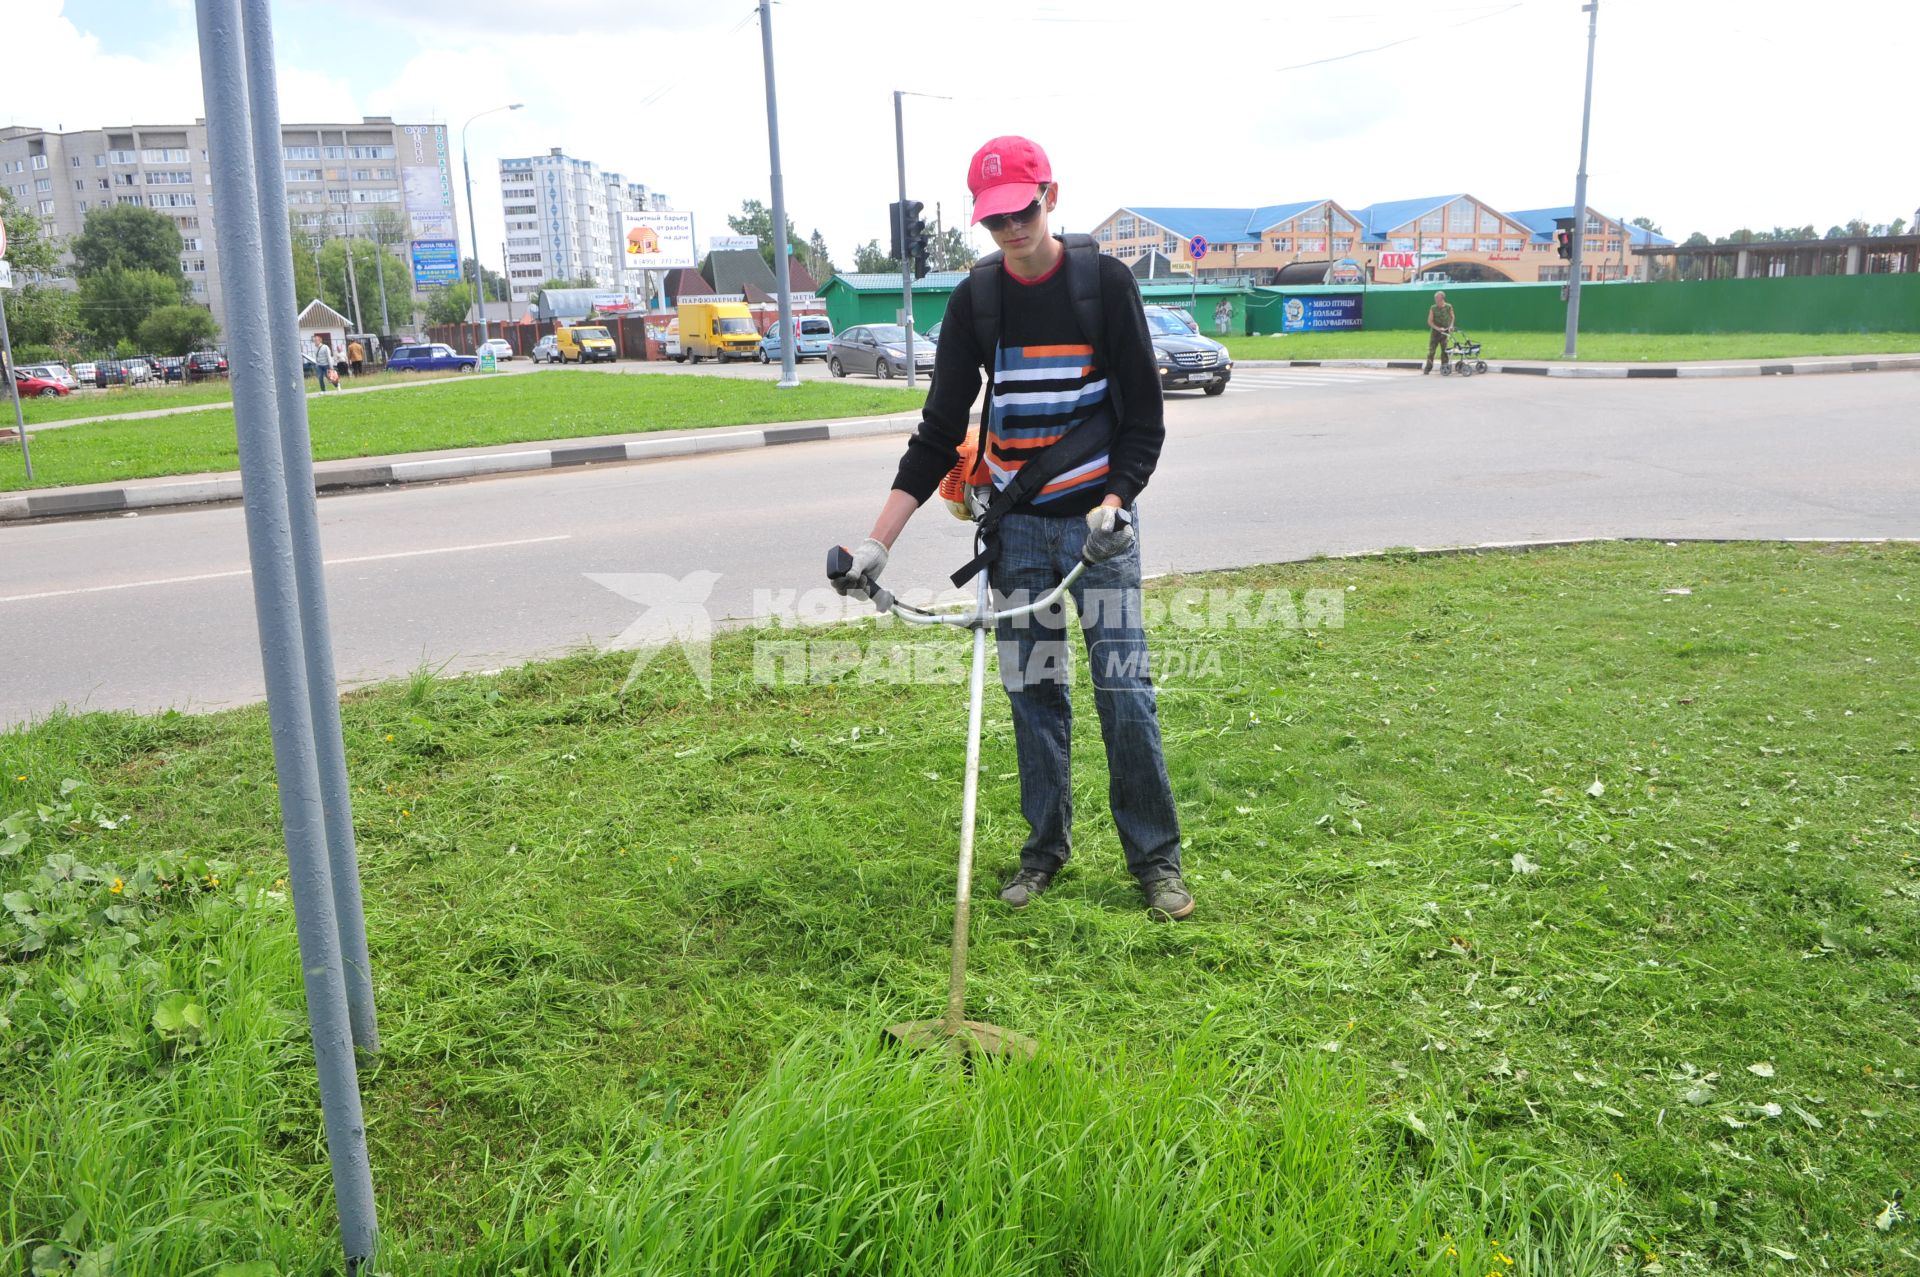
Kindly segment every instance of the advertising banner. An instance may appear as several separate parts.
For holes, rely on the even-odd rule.
[[[450,239],[419,239],[410,244],[415,289],[446,286],[460,282],[460,266],[456,241]]]
[[[1384,251],[1379,254],[1378,268],[1382,270],[1412,270],[1417,268],[1417,254],[1412,251]]]
[[[709,241],[710,251],[758,251],[760,247],[759,238],[752,236],[715,236]]]
[[[624,273],[695,268],[697,261],[692,213],[650,210],[642,213],[622,212],[622,252]]]
[[[1284,303],[1282,331],[1287,333],[1356,330],[1362,329],[1363,293],[1287,297]]]

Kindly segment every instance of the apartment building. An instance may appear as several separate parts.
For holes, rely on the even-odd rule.
[[[141,205],[171,218],[182,234],[181,264],[195,300],[208,305],[224,328],[221,270],[215,239],[205,121],[186,125],[133,125],[63,133],[19,126],[0,129],[0,183],[40,219],[45,234],[60,242],[80,233],[89,210],[117,205]],[[456,206],[444,124],[398,124],[391,117],[366,117],[358,123],[282,125],[284,174],[290,214],[298,230],[315,239],[355,236],[380,239],[405,261],[412,241],[452,240],[456,234]]]
[[[1302,272],[1350,259],[1379,283],[1408,282],[1424,271],[1444,272],[1456,280],[1530,282],[1566,279],[1568,264],[1558,256],[1553,237],[1558,218],[1571,218],[1571,206],[1506,212],[1468,193],[1379,202],[1354,209],[1327,198],[1252,208],[1124,207],[1093,228],[1102,251],[1131,262],[1156,252],[1173,262],[1195,262],[1188,247],[1197,235],[1207,241],[1208,253],[1195,264],[1199,279],[1244,279],[1257,285],[1284,282],[1290,267]],[[1632,246],[1671,242],[1589,208],[1585,221],[1584,274],[1588,280],[1625,279],[1633,269]]]
[[[594,162],[570,157],[554,147],[546,155],[501,159],[499,170],[506,233],[505,254],[512,299],[518,314],[547,279],[590,279],[608,289],[619,287],[623,213],[667,209],[668,198],[643,184],[628,182],[621,174],[602,170]]]

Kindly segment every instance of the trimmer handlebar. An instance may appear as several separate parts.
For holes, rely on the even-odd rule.
[[[829,581],[844,593],[857,591],[873,602],[877,610],[884,612],[890,611],[895,603],[891,593],[866,577],[854,577],[852,555],[845,547],[836,545],[830,548],[827,558],[827,574]]]
[[[899,601],[892,593],[866,577],[852,577],[852,555],[846,548],[837,545],[828,549],[827,574],[830,582],[844,593],[858,592],[872,601],[879,612],[889,612],[912,624],[943,624],[974,628],[992,624],[1001,619],[1016,618],[1053,607],[1089,565],[1084,558],[1046,595],[1032,602],[996,611],[989,607],[984,583],[978,605],[959,612],[934,612]]]

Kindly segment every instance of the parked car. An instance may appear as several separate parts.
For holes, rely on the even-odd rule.
[[[23,398],[29,397],[48,398],[63,397],[70,393],[65,384],[53,379],[31,374],[25,369],[16,369],[14,381],[17,392]]]
[[[94,385],[99,388],[106,388],[114,386],[124,386],[130,384],[130,373],[122,360],[99,360],[94,365]]]
[[[834,377],[843,377],[852,372],[866,372],[886,380],[906,374],[905,329],[897,324],[856,326],[835,336],[829,344],[828,367]],[[917,371],[931,373],[935,357],[934,343],[915,333],[914,365]]]
[[[225,356],[216,351],[200,351],[189,354],[186,358],[185,367],[186,375],[189,380],[196,380],[218,376],[223,377],[229,375],[229,365]]]
[[[490,350],[497,361],[509,361],[515,358],[515,353],[511,344],[503,338],[488,338],[482,342],[476,355]]]
[[[817,316],[800,316],[793,321],[799,332],[794,354],[797,363],[808,358],[827,359],[833,332],[832,325],[826,318]],[[777,320],[762,338],[759,355],[760,362],[764,364],[784,360],[783,327]]]
[[[473,372],[479,365],[478,356],[458,354],[449,346],[439,343],[397,347],[390,358],[388,366],[392,371],[430,371],[457,370],[463,372]]]
[[[1231,376],[1232,362],[1226,346],[1201,335],[1183,313],[1163,307],[1149,305],[1144,308],[1163,390],[1202,388],[1209,397],[1224,394]]]
[[[131,385],[148,383],[156,379],[153,365],[145,358],[138,357],[121,361],[124,370],[126,383]]]
[[[168,382],[185,381],[185,357],[162,357],[152,360],[156,379]]]
[[[557,363],[562,362],[559,352],[556,336],[546,335],[538,340],[530,354],[530,358],[533,363]]]
[[[59,382],[69,390],[76,389],[80,384],[74,372],[63,363],[53,362],[20,367],[20,371],[36,376]]]
[[[81,387],[93,387],[96,383],[97,363],[88,361],[78,363],[73,366],[73,374]]]
[[[562,362],[584,363],[591,361],[614,362],[618,356],[611,336],[605,327],[597,325],[558,325],[555,332],[557,347]]]
[[[720,361],[757,358],[761,338],[745,302],[682,302],[677,309],[678,335],[682,358],[696,364],[706,357]]]

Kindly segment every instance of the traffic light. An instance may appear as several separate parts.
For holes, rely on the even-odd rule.
[[[919,201],[908,200],[903,203],[898,201],[890,203],[890,256],[898,263],[922,255],[914,248],[916,236],[924,237],[924,228],[919,219],[925,205]]]
[[[902,203],[897,201],[889,204],[890,249],[889,256],[897,262],[904,257]]]
[[[929,255],[932,238],[930,224],[916,216],[922,205],[912,201],[910,205],[916,214],[908,229],[907,255],[912,261],[916,278],[925,277],[929,272]]]
[[[1555,218],[1557,229],[1553,236],[1559,258],[1570,260],[1573,254],[1573,228],[1576,220],[1569,218]]]

